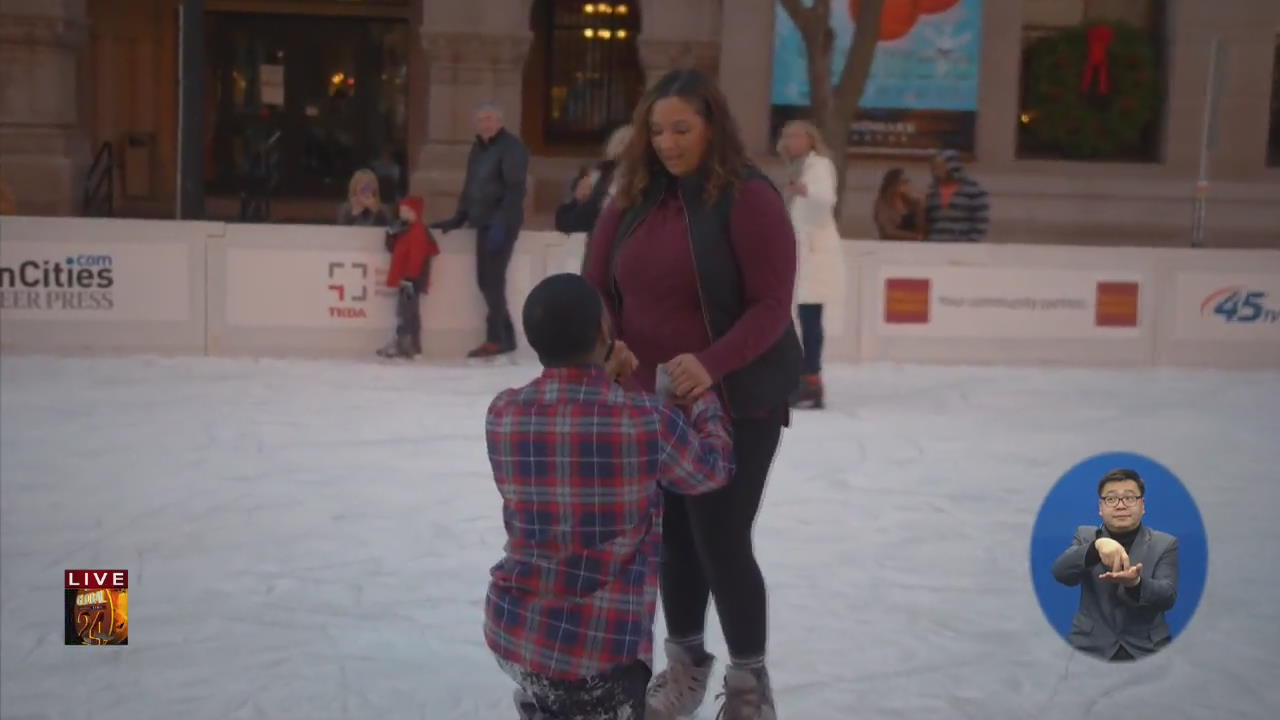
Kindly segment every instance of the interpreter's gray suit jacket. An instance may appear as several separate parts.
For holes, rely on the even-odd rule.
[[[1068,637],[1069,644],[1079,650],[1109,661],[1122,645],[1136,658],[1150,655],[1169,643],[1171,635],[1163,614],[1176,602],[1178,579],[1178,541],[1174,536],[1151,529],[1143,525],[1128,552],[1131,565],[1142,563],[1141,580],[1136,588],[1126,588],[1122,584],[1100,581],[1097,576],[1110,570],[1098,561],[1086,567],[1086,557],[1097,538],[1110,536],[1105,527],[1079,526],[1071,545],[1053,564],[1053,575],[1062,585],[1081,587],[1080,603]]]

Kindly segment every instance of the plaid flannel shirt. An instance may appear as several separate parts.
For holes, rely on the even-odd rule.
[[[706,392],[687,414],[649,394],[627,393],[609,380],[602,368],[550,368],[529,385],[500,393],[490,406],[486,420],[488,452],[497,487],[503,499],[503,518],[508,538],[503,559],[492,568],[485,609],[485,641],[498,657],[550,679],[581,679],[639,659],[652,663],[652,628],[656,604],[663,488],[692,495],[724,486],[732,473],[732,447],[727,420],[714,393]]]

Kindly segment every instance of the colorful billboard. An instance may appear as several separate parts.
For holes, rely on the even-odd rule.
[[[879,42],[857,114],[849,128],[850,152],[923,154],[946,148],[966,153],[973,152],[978,96],[982,0],[885,0]],[[772,97],[772,125],[775,133],[786,120],[807,116],[809,100],[808,57],[802,36],[780,3],[776,3]],[[831,22],[835,35],[832,81],[837,83],[852,41],[858,0],[832,3]]]

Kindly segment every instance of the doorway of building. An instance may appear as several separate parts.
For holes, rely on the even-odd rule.
[[[348,180],[354,171],[365,166],[379,174],[383,202],[392,202],[408,188],[407,116],[410,27],[405,20],[225,12],[210,12],[205,20],[210,101],[205,188],[212,195],[235,195],[268,187],[279,197],[341,200],[346,194]]]

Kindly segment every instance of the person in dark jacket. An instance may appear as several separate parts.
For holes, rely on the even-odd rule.
[[[439,254],[439,248],[422,222],[424,203],[420,196],[408,196],[399,203],[400,222],[388,230],[386,237],[387,250],[393,254],[385,285],[398,290],[396,313],[397,320],[395,334],[392,340],[376,353],[383,357],[413,357],[422,353],[421,336],[420,295],[426,294],[432,258]]]
[[[449,219],[430,225],[446,233],[464,226],[475,229],[477,281],[488,307],[485,341],[467,355],[472,358],[486,357],[513,352],[516,348],[516,335],[506,299],[506,273],[523,220],[528,153],[522,142],[504,128],[501,111],[491,103],[477,109],[475,116],[476,137],[469,154],[464,185],[455,214]]]
[[[555,229],[566,234],[591,232],[602,209],[612,198],[616,190],[617,181],[615,173],[619,158],[629,142],[633,133],[633,125],[627,124],[616,129],[605,144],[603,159],[593,168],[584,168],[575,178],[570,188],[571,196],[557,208],[555,216]]]
[[[957,153],[947,150],[939,153],[933,158],[931,164],[934,180],[925,201],[925,214],[926,228],[924,240],[936,242],[978,242],[985,238],[988,229],[989,215],[988,192],[965,172]]]
[[[765,584],[752,549],[752,527],[783,426],[789,422],[788,398],[799,384],[801,350],[791,314],[797,263],[794,232],[780,193],[749,161],[724,96],[706,75],[690,68],[668,72],[640,101],[633,123],[638,129],[624,154],[617,196],[603,211],[588,242],[583,275],[607,298],[615,329],[639,361],[631,380],[640,390],[655,392],[660,365],[678,402],[716,391],[731,418],[736,468],[727,487],[698,497],[664,494],[661,590],[668,635],[666,642],[667,667],[650,685],[646,719],[657,720],[693,715],[705,697],[713,660],[702,644],[708,599],[713,596],[731,658],[725,678],[725,717],[773,720],[776,716],[765,660],[767,617]]]

